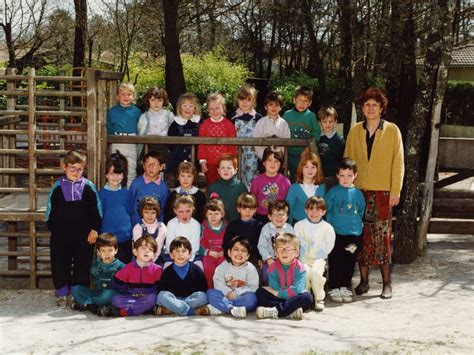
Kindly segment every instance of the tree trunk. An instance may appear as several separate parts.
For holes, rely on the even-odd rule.
[[[74,42],[73,63],[73,67],[85,67],[85,55],[86,51],[85,48],[87,28],[87,0],[74,0],[75,14],[75,35]]]
[[[400,213],[397,222],[399,232],[394,242],[394,261],[401,264],[413,262],[418,257],[418,224],[417,220],[420,199],[418,187],[421,179],[420,170],[423,137],[428,122],[430,121],[434,103],[442,85],[438,85],[438,81],[442,81],[438,74],[439,68],[444,56],[451,51],[448,37],[452,36],[452,13],[453,7],[445,1],[434,1],[431,6],[430,15],[430,28],[427,40],[427,50],[423,68],[417,90],[417,94],[413,118],[409,124],[405,149],[405,189]]]
[[[183,69],[180,55],[179,36],[177,27],[178,5],[178,1],[172,0],[162,0],[164,14],[165,26],[164,30],[165,34],[164,42],[166,62],[165,67],[165,78],[166,88],[171,102],[176,109],[176,103],[180,95],[186,91]]]

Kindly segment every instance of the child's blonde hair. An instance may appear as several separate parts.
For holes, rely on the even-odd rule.
[[[300,160],[297,167],[295,181],[298,183],[303,183],[303,167],[309,162],[316,166],[317,170],[316,174],[313,179],[313,184],[318,185],[322,183],[324,179],[321,162],[318,156],[314,153],[310,152],[308,148],[304,149],[300,156]]]
[[[177,109],[177,114],[181,117],[182,113],[181,107],[185,101],[190,101],[194,104],[195,108],[195,114],[197,115],[201,115],[201,110],[200,105],[198,99],[195,94],[191,93],[188,92],[183,94],[178,98],[176,111]]]
[[[197,170],[194,164],[190,162],[186,161],[179,163],[179,165],[177,171],[177,176],[178,178],[181,173],[188,173],[192,175],[193,177],[193,184],[197,182]]]
[[[173,209],[177,209],[180,205],[190,205],[193,209],[195,206],[195,202],[193,197],[189,195],[183,195],[181,196],[177,197],[173,204]]]
[[[218,198],[212,198],[205,204],[204,211],[205,209],[205,213],[207,213],[207,211],[217,211],[221,212],[222,215],[225,216],[225,209],[224,204],[222,200]]]
[[[325,118],[330,116],[334,117],[334,118],[337,123],[338,119],[338,115],[336,109],[332,106],[322,106],[318,112],[317,117],[318,115],[318,120],[321,121]]]
[[[136,95],[136,91],[134,86],[132,83],[126,82],[122,82],[117,88],[116,94],[118,94],[123,91],[130,91],[134,96]]]
[[[283,233],[278,235],[277,235],[275,239],[274,246],[275,251],[280,246],[290,244],[298,253],[300,249],[300,242],[298,238],[295,234],[289,233]]]
[[[148,110],[150,106],[149,102],[151,98],[160,99],[164,100],[163,101],[163,107],[168,106],[169,102],[168,97],[166,90],[155,86],[156,87],[152,87],[147,90],[143,97],[143,102]]]
[[[326,204],[325,200],[321,197],[317,196],[313,196],[309,198],[308,198],[305,203],[305,209],[314,209],[312,208],[320,209],[324,211],[326,211]]]
[[[257,198],[254,194],[247,192],[242,192],[238,197],[236,202],[236,206],[239,208],[255,208],[255,210],[258,206]]]
[[[81,164],[85,164],[87,156],[84,152],[77,150],[71,150],[66,153],[63,160],[64,164],[64,165],[73,164],[77,164],[77,163]]]
[[[225,114],[226,110],[226,103],[225,99],[223,95],[219,93],[212,93],[207,96],[207,100],[206,101],[208,107],[210,102],[216,102],[222,106]]]
[[[254,108],[256,105],[257,92],[256,90],[253,86],[249,84],[245,84],[238,89],[234,98],[234,103],[237,108],[238,106],[238,100],[243,100],[250,99],[252,102]]]

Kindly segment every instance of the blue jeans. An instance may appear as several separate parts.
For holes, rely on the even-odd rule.
[[[92,289],[81,285],[77,285],[72,287],[72,294],[75,300],[78,304],[85,305],[93,304],[99,306],[110,305],[112,297],[119,294],[118,292],[112,289]]]
[[[184,298],[182,297],[176,297],[172,292],[166,291],[160,291],[157,297],[156,303],[160,306],[162,306],[168,309],[172,312],[181,316],[190,315],[194,315],[194,308],[202,307],[208,303],[207,297],[205,292],[199,291],[192,293],[191,295]]]
[[[250,292],[242,294],[239,298],[235,299],[228,299],[220,290],[214,289],[208,289],[207,294],[209,304],[213,306],[219,310],[224,313],[230,313],[231,308],[236,307],[245,307],[248,312],[254,311],[257,305],[257,298],[255,292]]]

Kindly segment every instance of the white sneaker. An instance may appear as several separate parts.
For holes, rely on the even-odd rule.
[[[324,301],[316,301],[315,306],[315,310],[319,312],[323,311],[325,309],[325,305]]]
[[[340,290],[340,292],[343,302],[348,303],[354,302],[353,301],[353,295],[352,291],[345,287],[341,287]]]
[[[342,291],[338,288],[335,288],[328,292],[330,299],[334,302],[338,303],[342,303],[343,302],[343,298],[341,292]]]
[[[277,311],[276,307],[263,307],[259,306],[261,307],[257,307],[256,312],[256,317],[257,319],[270,318],[277,319],[278,317],[278,309]]]
[[[303,310],[302,308],[298,308],[287,317],[288,318],[292,319],[301,320],[303,319]]]
[[[231,308],[230,312],[233,317],[240,318],[246,318],[247,316],[246,308],[244,307],[234,307],[232,308]]]
[[[208,304],[207,307],[209,309],[210,315],[221,315],[223,312],[218,309],[210,304]]]

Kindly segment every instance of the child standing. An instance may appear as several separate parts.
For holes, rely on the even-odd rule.
[[[209,310],[205,305],[208,303],[206,294],[207,288],[207,283],[202,270],[190,261],[193,253],[191,244],[187,238],[183,237],[176,237],[169,246],[170,256],[173,261],[172,265],[164,270],[160,285],[160,291],[156,300],[157,306],[155,309],[155,315],[169,315],[174,313],[182,316],[205,315],[209,315]]]
[[[277,260],[268,268],[269,286],[260,287],[256,293],[260,307],[257,308],[256,315],[257,319],[266,318],[274,318],[274,319],[286,317],[300,320],[303,319],[303,311],[310,309],[313,299],[310,292],[306,292],[305,288],[307,275],[303,265],[297,258],[299,251],[299,240],[294,234],[284,233],[276,238],[274,247]]]
[[[316,120],[316,116],[309,108],[312,102],[313,93],[311,89],[305,86],[301,86],[296,89],[293,99],[294,108],[285,112],[283,117],[288,123],[291,133],[291,138],[305,139],[314,138],[317,143],[321,132]],[[296,170],[300,155],[303,149],[300,147],[290,147],[288,150],[288,167],[290,171],[290,178],[294,182]]]
[[[72,294],[75,302],[71,304],[71,309],[83,311],[88,310],[97,314],[98,307],[110,305],[112,297],[118,294],[111,287],[111,282],[116,272],[124,267],[124,263],[114,257],[117,253],[118,243],[117,239],[112,233],[101,233],[96,240],[95,248],[97,252],[97,257],[91,266],[90,273],[91,278],[95,287],[93,289],[80,285],[72,286]]]
[[[92,182],[82,176],[86,161],[86,155],[82,152],[71,150],[64,157],[64,166],[65,176],[56,181],[49,194],[46,212],[46,222],[51,234],[50,242],[51,268],[53,283],[55,288],[56,302],[59,307],[66,307],[71,286],[76,285],[89,286],[89,274],[93,253],[93,245],[97,238],[101,220],[102,209],[96,189]]]
[[[168,136],[187,137],[193,137],[198,136],[201,116],[199,103],[197,97],[191,93],[185,93],[180,96],[177,102],[177,115],[175,118],[168,131]],[[184,161],[192,161],[191,152],[191,146],[181,145],[172,145],[170,148],[169,171],[175,173],[177,170],[179,164]]]
[[[264,101],[264,105],[267,115],[260,119],[256,124],[253,137],[258,138],[262,137],[265,138],[269,137],[274,138],[276,137],[281,138],[291,138],[291,133],[288,124],[279,114],[283,106],[283,99],[281,95],[273,91],[267,94]],[[262,159],[265,147],[259,146],[254,148],[259,159]],[[279,148],[283,150],[285,148]]]
[[[239,180],[236,177],[238,163],[235,155],[227,154],[223,154],[218,160],[217,169],[220,179],[208,187],[207,192],[209,197],[218,197],[224,202],[225,210],[225,214],[228,221],[231,222],[239,218],[239,214],[237,210],[236,202],[239,195],[244,192],[248,192],[246,186]]]
[[[257,199],[253,194],[247,192],[240,194],[237,200],[237,208],[240,218],[230,222],[226,230],[222,246],[224,250],[228,250],[232,239],[238,236],[245,237],[249,242],[251,246],[250,256],[249,260],[254,266],[259,267],[261,259],[261,257],[258,251],[258,241],[262,227],[262,223],[254,218],[257,208]]]
[[[139,117],[137,128],[139,136],[150,136],[148,135],[164,136],[168,136],[168,129],[174,120],[174,116],[172,112],[163,108],[169,105],[167,92],[163,89],[156,87],[152,87],[148,89],[143,97],[143,102],[148,110]],[[158,151],[164,162],[167,161],[168,153],[168,148],[166,145],[157,144],[148,145],[148,150]],[[141,152],[141,148],[138,149],[139,153]]]
[[[338,115],[334,107],[330,106],[323,106],[318,112],[318,118],[321,129],[321,135],[318,144],[318,151],[321,161],[324,174],[327,180],[329,177],[332,185],[327,187],[329,188],[336,184],[336,174],[344,153],[344,138],[339,135],[336,131],[336,127]]]
[[[132,219],[132,224],[134,225],[141,222],[140,211],[140,201],[145,196],[151,196],[157,199],[161,207],[162,206],[166,206],[169,194],[168,184],[160,178],[160,172],[162,169],[162,160],[160,155],[158,152],[150,151],[144,155],[143,160],[144,174],[136,178],[133,182],[130,188],[131,200],[133,212]],[[158,220],[163,222],[163,211],[161,211]]]
[[[148,235],[152,237],[157,242],[157,251],[153,260],[155,262],[156,262],[162,251],[166,236],[167,229],[164,223],[158,221],[157,218],[160,214],[160,206],[158,201],[154,197],[146,196],[140,200],[140,215],[142,218],[141,223],[137,223],[133,228],[132,235],[133,233],[133,241],[135,242],[142,237]]]
[[[334,246],[335,240],[335,233],[333,227],[321,218],[326,214],[326,204],[323,198],[313,196],[306,201],[305,208],[307,219],[297,222],[294,227],[296,236],[299,238],[301,245],[300,259],[304,265],[308,273],[307,282],[307,290],[312,289],[315,299],[315,311],[323,311],[325,306],[324,303],[325,294],[324,287],[326,279],[323,275],[327,258]]]
[[[246,84],[239,88],[235,97],[235,104],[238,107],[234,115],[231,115],[231,120],[235,125],[237,137],[253,137],[256,125],[262,116],[255,111],[257,93],[254,87],[248,84]],[[258,163],[257,155],[253,146],[244,146],[241,148],[240,163],[241,178],[248,190],[252,182],[258,173],[257,167]]]
[[[254,179],[250,191],[256,195],[258,203],[257,214],[257,219],[264,223],[268,223],[268,206],[270,202],[285,198],[291,185],[289,179],[280,173],[281,166],[283,165],[284,159],[284,154],[282,150],[275,146],[265,148],[262,161],[265,171],[265,172]]]
[[[175,217],[173,206],[175,201],[179,196],[186,195],[192,196],[195,202],[194,217],[200,224],[204,219],[204,208],[207,199],[204,193],[192,184],[197,180],[197,171],[195,165],[189,162],[185,161],[178,165],[178,173],[177,178],[179,185],[170,195],[164,212],[164,220],[167,224],[171,219]]]
[[[325,193],[325,187],[323,183],[323,175],[321,167],[321,163],[317,155],[306,149],[301,155],[296,174],[296,183],[292,184],[286,197],[286,201],[288,202],[290,209],[289,223],[293,224],[306,218],[305,203],[308,198],[315,196],[323,197]]]
[[[98,193],[102,205],[103,213],[103,218],[100,233],[111,233],[117,237],[118,241],[118,252],[116,258],[125,263],[130,262],[132,257],[132,235],[131,231],[132,227],[131,222],[132,209],[129,190],[123,185],[126,179],[127,169],[127,159],[118,152],[111,155],[106,164],[106,177],[107,181],[105,185]]]
[[[204,272],[209,288],[213,288],[213,277],[216,267],[224,261],[224,250],[222,246],[225,232],[227,227],[227,223],[224,219],[225,214],[224,205],[221,199],[214,198],[205,204],[205,210],[206,220],[202,221],[201,228],[202,230],[199,253],[202,257]]]
[[[236,131],[234,126],[228,119],[224,117],[225,111],[225,98],[220,94],[209,94],[207,100],[207,106],[210,117],[203,122],[199,129],[199,137],[236,137]],[[218,165],[218,161],[221,155],[227,153],[237,156],[237,150],[235,146],[225,145],[200,145],[198,148],[198,158],[202,172],[206,174],[207,185],[210,185],[218,179],[218,174],[217,169]]]
[[[117,104],[109,109],[107,113],[107,131],[108,135],[123,135],[128,136],[137,134],[137,124],[142,112],[135,106],[133,104],[135,97],[135,87],[130,83],[122,83],[118,86],[116,96],[117,100]],[[128,163],[128,186],[130,186],[131,182],[135,179],[137,163],[137,146],[134,144],[111,144],[111,151],[119,150],[126,158]]]
[[[362,242],[363,220],[364,212],[366,203],[362,192],[358,189],[354,187],[354,181],[357,177],[357,166],[354,160],[346,158],[340,163],[337,175],[339,184],[331,189],[326,196],[326,200],[328,208],[327,217],[327,221],[334,227],[336,234],[336,239],[334,248],[329,255],[328,259],[329,271],[329,278],[328,285],[330,289],[329,295],[334,302],[352,302],[352,278],[356,261],[357,252],[361,247]]]
[[[244,238],[237,237],[232,240],[226,256],[227,260],[217,267],[214,277],[215,288],[212,288],[207,291],[207,295],[209,302],[208,308],[211,315],[216,315],[226,313],[238,318],[245,318],[248,312],[253,311],[257,304],[257,298],[255,294],[259,284],[259,280],[258,273],[254,265],[248,261],[250,254],[251,247],[249,242]]]
[[[162,273],[161,267],[152,262],[157,250],[157,245],[155,240],[150,236],[144,236],[134,242],[133,253],[136,259],[129,263],[122,269],[116,273],[111,286],[121,294],[112,297],[112,307],[101,307],[98,311],[98,316],[138,316],[152,309],[155,303],[158,286]]]
[[[176,199],[173,207],[176,217],[170,220],[167,226],[166,241],[166,252],[169,255],[165,255],[165,269],[170,263],[171,250],[170,248],[172,241],[178,237],[183,236],[188,239],[192,247],[192,252],[190,249],[190,261],[195,262],[202,270],[202,263],[198,254],[200,242],[201,230],[201,225],[192,216],[194,209],[194,201],[191,196],[183,195]]]
[[[273,248],[276,237],[284,233],[289,233],[294,234],[293,227],[287,223],[289,210],[288,204],[283,200],[278,200],[270,203],[268,207],[268,218],[270,221],[264,225],[259,236],[258,247],[259,252],[262,257],[262,281],[264,285],[268,285],[268,280],[267,271],[268,267],[274,263],[275,259],[274,248]]]

